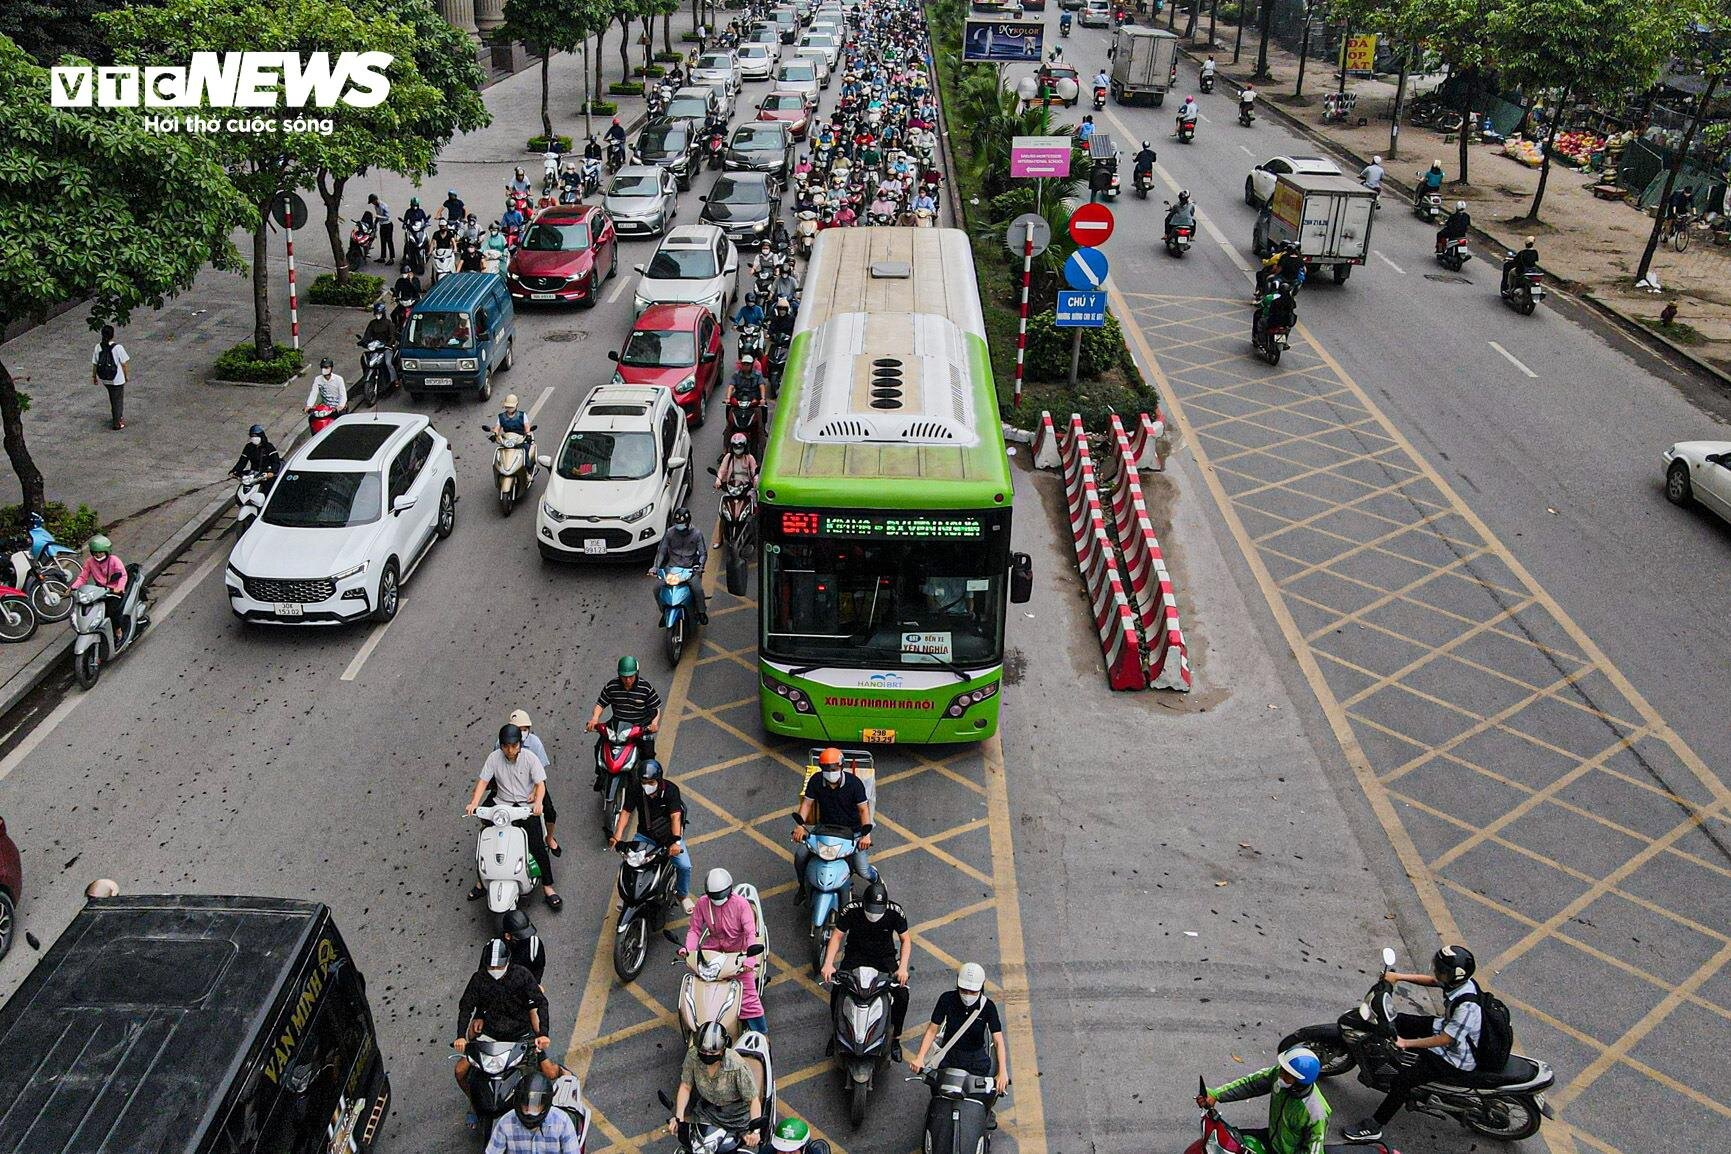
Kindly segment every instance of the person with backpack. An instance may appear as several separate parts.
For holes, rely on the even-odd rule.
[[[128,378],[127,367],[130,359],[125,347],[115,340],[115,328],[106,324],[101,327],[100,339],[93,351],[91,384],[101,384],[107,389],[111,408],[111,427],[115,430],[125,429],[123,390]]]
[[[1386,1097],[1371,1118],[1364,1119],[1342,1133],[1348,1142],[1365,1143],[1381,1141],[1383,1127],[1390,1122],[1415,1088],[1429,1082],[1452,1079],[1458,1072],[1499,1069],[1507,1062],[1513,1043],[1507,1007],[1472,981],[1477,962],[1465,946],[1445,945],[1434,955],[1431,974],[1389,972],[1386,976],[1390,982],[1436,987],[1444,992],[1445,1010],[1441,1017],[1405,1013],[1396,1015],[1396,1049],[1414,1053],[1414,1061],[1398,1069]]]

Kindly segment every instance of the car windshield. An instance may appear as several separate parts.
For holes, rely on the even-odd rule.
[[[729,56],[714,53],[702,55],[699,59],[697,67],[703,69],[730,70],[733,64],[733,60]]]
[[[621,364],[636,367],[662,368],[667,367],[687,367],[696,364],[696,344],[694,335],[691,331],[640,330],[632,333],[619,359]]]
[[[803,111],[805,106],[805,98],[798,93],[784,93],[768,96],[761,107],[767,111]]]
[[[810,47],[834,48],[835,44],[834,38],[826,34],[812,34],[805,37],[803,44]]]
[[[568,223],[537,222],[530,227],[524,236],[521,247],[530,251],[555,251],[578,252],[586,250],[589,246],[588,228],[585,224],[576,222]]]
[[[768,44],[778,38],[778,34],[772,30],[759,30],[751,33],[751,41],[742,48],[741,54],[742,58],[763,59],[769,55]]]
[[[343,528],[372,522],[380,517],[380,478],[376,472],[291,471],[282,474],[261,517],[267,524],[293,528]]]
[[[694,96],[674,98],[667,107],[666,115],[671,118],[705,119],[708,114],[708,103],[705,98]]]
[[[468,313],[438,312],[416,312],[411,315],[404,339],[405,346],[424,349],[443,348],[470,348],[473,344],[472,325]]]
[[[716,181],[710,193],[710,201],[731,205],[767,204],[769,200],[767,185],[764,181],[738,181],[724,176]]]
[[[681,126],[664,124],[646,128],[638,138],[638,152],[643,155],[659,155],[681,151],[686,147],[687,135],[686,130]],[[701,117],[704,113],[700,110],[695,114]],[[679,115],[671,111],[669,115]]]
[[[732,142],[735,147],[746,148],[780,148],[785,146],[784,130],[777,125],[759,125],[745,124],[735,131]]]
[[[647,268],[646,276],[653,279],[710,279],[719,274],[713,252],[707,248],[664,248],[655,254]]]
[[[766,649],[779,659],[899,668],[943,662],[966,665],[990,663],[1000,659],[1004,572],[976,542],[938,541],[820,540],[783,540],[765,549],[770,597],[763,617]]]
[[[614,176],[607,195],[625,197],[651,197],[657,195],[661,187],[660,176],[652,174],[637,174],[631,175],[622,174]]]
[[[778,78],[782,80],[801,82],[815,80],[815,69],[808,63],[783,65],[780,70]]]
[[[634,480],[648,477],[655,468],[655,438],[648,432],[611,432],[577,429],[569,435],[557,465],[558,476],[570,480]]]

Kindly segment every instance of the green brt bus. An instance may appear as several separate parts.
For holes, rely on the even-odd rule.
[[[760,476],[759,652],[761,713],[768,732],[816,741],[948,743],[983,740],[997,731],[1007,601],[1026,600],[1032,579],[1027,556],[1011,554],[1012,486],[990,368],[969,242],[963,232],[948,229],[860,227],[820,232],[808,267],[803,298]]]

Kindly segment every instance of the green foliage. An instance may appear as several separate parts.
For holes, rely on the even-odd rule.
[[[617,114],[619,106],[617,102],[600,99],[592,99],[588,105],[588,110],[591,114],[609,116]]]
[[[645,86],[639,81],[616,81],[609,84],[607,90],[610,95],[631,96],[642,95]]]
[[[636,76],[651,78],[659,78],[666,75],[667,70],[659,65],[652,64],[636,66],[633,71]]]
[[[1650,0],[1527,0],[1498,6],[1487,22],[1487,31],[1495,39],[1498,74],[1528,90],[1567,88],[1577,100],[1598,100],[1648,88],[1657,80],[1660,66],[1669,59],[1681,33],[1680,8],[1673,4],[1655,4]]]
[[[547,152],[547,138],[539,134],[528,139],[526,147],[529,151],[538,152]],[[570,151],[572,147],[572,137],[564,134],[557,134],[554,138],[562,151]]]
[[[308,303],[346,307],[368,308],[381,297],[384,286],[384,278],[368,274],[352,273],[346,281],[339,281],[334,273],[324,273],[317,276],[310,287],[307,296]]]
[[[125,0],[7,0],[0,8],[0,36],[7,36],[44,68],[56,64],[65,55],[80,57],[97,64],[108,64],[113,59],[94,19],[98,14],[120,6]]]
[[[1026,374],[1036,380],[1067,380],[1073,335],[1078,330],[1056,327],[1054,313],[1042,312],[1029,316]],[[1122,332],[1115,316],[1108,314],[1104,328],[1079,330],[1083,333],[1078,377],[1083,381],[1103,378],[1127,361]]]
[[[428,109],[427,118],[412,129],[430,142],[435,152],[455,135],[474,131],[491,123],[491,115],[480,92],[487,79],[475,55],[470,38],[439,14],[432,0],[358,0],[365,7],[399,23],[411,32],[414,44],[414,62],[422,80],[440,95],[439,107]]]
[[[86,505],[80,504],[74,509],[68,509],[64,503],[49,501],[41,511],[45,525],[59,543],[70,548],[79,548],[102,528],[98,514]],[[29,520],[27,512],[19,505],[0,506],[0,538],[29,533]]]
[[[215,375],[218,379],[256,384],[282,384],[293,378],[304,367],[305,361],[301,351],[282,345],[273,345],[268,357],[260,358],[252,341],[248,341],[231,347],[219,357],[215,365]]]
[[[1128,431],[1135,414],[1155,412],[1158,397],[1150,390],[1137,384],[1128,384],[1115,380],[1082,381],[1073,390],[1060,379],[1056,382],[1030,381],[1025,384],[1023,401],[1019,410],[1010,406],[1008,389],[1003,390],[1004,399],[1002,405],[1006,420],[1019,427],[1032,428],[1042,410],[1051,412],[1056,422],[1065,423],[1071,413],[1079,414],[1088,433],[1103,434],[1109,430],[1111,415],[1118,414]]]
[[[656,51],[653,56],[653,60],[659,63],[666,64],[680,62],[683,58],[683,54],[676,51]]]

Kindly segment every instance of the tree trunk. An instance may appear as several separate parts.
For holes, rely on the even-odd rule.
[[[1307,62],[1311,33],[1310,10],[1307,2],[1303,15],[1303,23],[1300,52],[1298,58],[1298,66],[1294,94],[1295,99],[1302,97],[1302,90]]]
[[[1249,0],[1238,0],[1238,15],[1232,63],[1236,66],[1240,61],[1242,42],[1247,16]]]
[[[1262,0],[1259,16],[1259,42],[1257,62],[1253,74],[1253,79],[1266,80],[1271,79],[1272,75],[1268,67],[1268,46],[1273,14],[1273,0]]]
[[[602,99],[606,90],[603,74],[603,52],[607,30],[607,25],[604,21],[597,29],[595,37],[594,58],[593,99]]]
[[[1193,42],[1199,15],[1199,7],[1202,0],[1190,0],[1185,30],[1182,38]]]
[[[1390,141],[1388,148],[1388,155],[1391,161],[1398,155],[1398,147],[1401,115],[1404,102],[1406,86],[1412,58],[1412,51],[1409,46],[1403,53],[1401,67],[1397,82],[1397,86],[1391,122]]]
[[[1216,34],[1217,26],[1218,6],[1219,0],[1211,0],[1210,7],[1210,21],[1209,46],[1211,50],[1217,43]]]
[[[663,53],[671,55],[674,51],[671,39],[671,23],[672,9],[662,12]]]
[[[540,66],[540,117],[547,149],[552,150],[554,137],[549,108],[550,86],[550,63],[551,49],[546,49],[542,52]]]
[[[258,206],[259,219],[253,232],[252,284],[255,319],[254,337],[255,351],[260,360],[272,357],[274,346],[271,325],[271,305],[268,284],[268,243],[270,232],[269,207],[275,199],[274,195]]]
[[[620,41],[619,48],[622,67],[621,82],[628,83],[631,79],[630,45],[631,15],[627,13],[616,18],[620,26]]]
[[[1350,21],[1343,23],[1341,43],[1339,83],[1337,91],[1339,95],[1344,96],[1348,77],[1348,69],[1349,47],[1352,31]]]
[[[28,449],[23,424],[23,404],[14,380],[4,363],[0,360],[0,418],[4,431],[4,447],[19,481],[22,495],[22,521],[27,524],[29,515],[45,508],[45,482]],[[0,331],[4,331],[5,321],[0,318]]]
[[[1560,122],[1571,95],[1572,87],[1565,85],[1554,111],[1546,137],[1535,195],[1527,215],[1529,219],[1536,221],[1545,192],[1552,159],[1552,149],[1559,130]]]
[[[1655,219],[1635,276],[1637,282],[1647,276],[1658,246],[1661,229],[1665,221],[1668,204],[1694,136],[1700,126],[1721,79],[1721,75],[1716,72],[1709,74],[1707,84],[1698,102],[1696,111],[1688,126],[1668,170]]]
[[[341,204],[346,178],[330,183],[331,172],[321,169],[316,177],[316,187],[325,209],[324,222],[325,233],[332,253],[337,283],[346,284],[352,272],[346,261],[346,250],[342,233]]]
[[[701,6],[702,0],[692,0],[692,28],[691,30],[694,34],[699,32],[702,24],[701,11]]]

